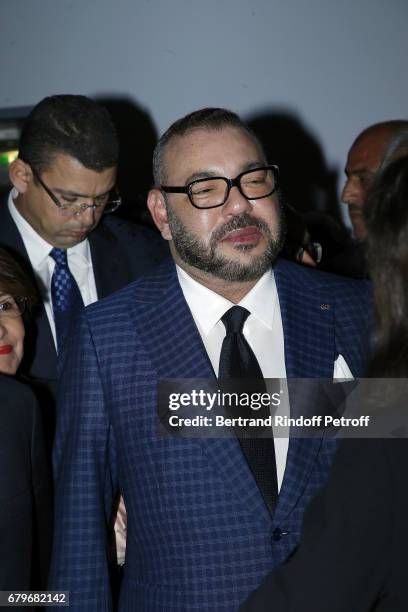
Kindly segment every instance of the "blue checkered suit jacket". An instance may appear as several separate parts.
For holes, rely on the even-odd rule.
[[[274,516],[269,515],[236,439],[161,438],[157,437],[156,386],[159,378],[212,378],[213,371],[179,285],[173,262],[165,262],[152,274],[86,309],[72,338],[62,380],[55,452],[56,503],[56,527],[50,588],[70,590],[72,612],[103,612],[111,609],[107,554],[107,529],[111,516],[112,500],[119,486],[123,490],[128,516],[126,570],[120,598],[120,611],[154,612],[234,612],[271,568],[285,559],[298,541],[304,507],[327,477],[336,443],[317,440],[293,440],[290,444],[285,475]],[[284,330],[287,377],[332,377],[336,356],[342,353],[355,376],[362,375],[364,359],[367,353],[368,289],[364,282],[344,280],[280,260],[274,267]]]

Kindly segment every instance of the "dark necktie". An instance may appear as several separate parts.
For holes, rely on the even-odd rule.
[[[239,391],[265,393],[266,389],[264,378],[258,362],[252,350],[242,332],[244,324],[250,313],[244,307],[234,306],[225,313],[221,319],[226,329],[226,335],[223,342],[221,351],[218,377],[222,388],[232,389],[228,385],[228,379],[236,379]],[[272,512],[276,504],[278,491],[274,442],[272,437],[264,438],[257,438],[239,437],[239,443],[268,508]],[[253,412],[250,408],[246,408],[246,416],[252,418],[266,417],[270,410]],[[243,416],[242,409],[238,409],[231,416]],[[248,379],[248,383],[243,385],[243,379]]]
[[[56,264],[54,270],[51,282],[51,291],[54,319],[56,328],[56,332],[58,352],[60,352],[66,338],[72,319],[80,310],[84,305],[80,291],[76,282],[68,266],[66,249],[53,248],[50,253]]]

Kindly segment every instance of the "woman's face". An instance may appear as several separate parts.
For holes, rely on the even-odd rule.
[[[25,331],[23,321],[18,307],[14,299],[9,295],[0,292],[0,373],[15,375],[23,356],[23,343]]]

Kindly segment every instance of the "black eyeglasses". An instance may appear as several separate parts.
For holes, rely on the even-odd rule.
[[[180,193],[188,195],[190,201],[193,206],[199,209],[208,209],[222,206],[228,199],[231,188],[236,186],[243,197],[249,200],[253,200],[265,198],[273,194],[277,190],[279,169],[277,165],[268,165],[243,172],[233,179],[225,177],[215,177],[199,179],[193,181],[185,186],[171,186],[163,185],[159,188],[166,193]]]
[[[115,186],[109,193],[92,198],[93,202],[91,205],[80,201],[83,197],[79,196],[68,197],[68,196],[58,198],[44,182],[41,178],[36,170],[32,168],[33,175],[50,198],[59,209],[62,214],[77,216],[81,214],[89,208],[96,211],[100,210],[104,213],[110,213],[115,211],[121,204],[121,198]]]

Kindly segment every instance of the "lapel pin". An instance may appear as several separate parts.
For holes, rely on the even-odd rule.
[[[329,304],[321,304],[320,307],[321,310],[329,310],[331,307],[331,305]]]

